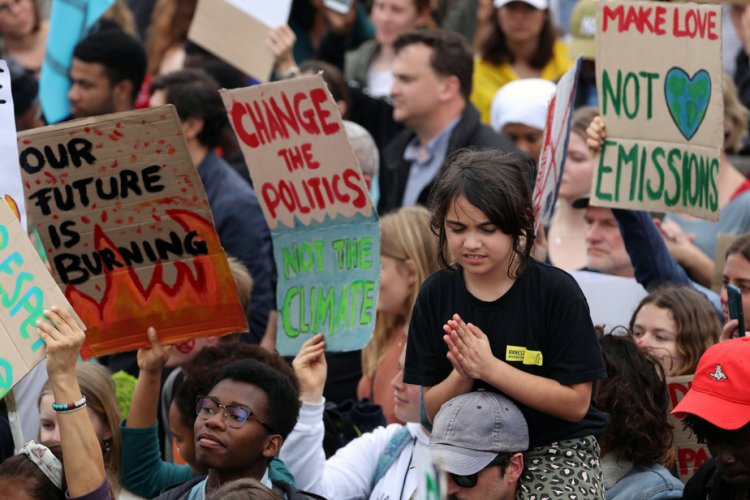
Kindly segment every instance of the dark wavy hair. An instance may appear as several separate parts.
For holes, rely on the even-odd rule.
[[[665,286],[652,291],[639,303],[630,320],[629,331],[633,332],[637,314],[645,304],[652,304],[659,308],[669,310],[676,327],[675,348],[682,361],[681,366],[673,366],[671,376],[685,375],[694,373],[701,356],[709,347],[719,341],[722,326],[716,311],[709,301],[699,292],[690,287],[684,286]]]
[[[605,335],[599,339],[608,378],[600,382],[597,398],[597,407],[611,414],[611,421],[599,438],[602,454],[613,452],[635,464],[664,463],[672,444],[672,427],[668,420],[670,400],[664,372],[658,361],[654,358],[638,349],[629,336]]]
[[[529,258],[535,239],[533,210],[528,182],[528,171],[534,168],[524,158],[490,149],[484,150],[463,149],[458,151],[449,157],[444,167],[436,180],[431,192],[429,204],[432,210],[431,226],[439,241],[439,263],[446,269],[451,269],[451,260],[447,247],[445,221],[449,207],[456,198],[461,196],[484,213],[492,224],[511,237],[514,256],[509,263],[508,276],[514,278],[518,276]],[[517,271],[514,275],[512,270],[515,261],[519,258]]]
[[[505,35],[501,28],[496,16],[497,9],[495,9],[495,20],[492,24],[492,29],[487,36],[480,44],[479,51],[482,59],[492,64],[499,65],[505,63],[511,64],[515,62],[516,58],[509,48]],[[555,29],[551,21],[549,12],[547,10],[543,27],[539,37],[539,43],[536,51],[528,62],[531,67],[536,69],[540,69],[547,65],[553,57],[554,44],[556,39]]]

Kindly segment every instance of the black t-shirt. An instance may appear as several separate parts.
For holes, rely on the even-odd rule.
[[[465,285],[460,267],[454,271],[441,270],[429,277],[422,286],[412,314],[408,338],[404,380],[408,383],[431,387],[443,381],[453,369],[446,356],[448,350],[443,338],[443,326],[456,312],[467,322],[472,322],[488,335],[493,353],[498,358],[523,371],[570,385],[606,378],[603,361],[585,297],[574,279],[564,271],[530,259],[513,286],[500,298],[491,302],[482,301],[470,294]],[[546,445],[555,441],[601,433],[607,422],[606,415],[591,406],[583,421],[572,423],[529,408],[517,403],[527,420],[531,447]],[[496,388],[478,379],[473,389],[483,388],[497,392]]]

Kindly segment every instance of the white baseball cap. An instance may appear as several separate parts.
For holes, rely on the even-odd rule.
[[[549,0],[494,0],[494,6],[497,8],[502,7],[514,1],[519,1],[527,4],[535,8],[540,10],[544,10],[549,8]]]
[[[556,84],[547,80],[535,78],[513,80],[500,88],[494,96],[490,110],[490,126],[496,131],[501,132],[505,124],[516,123],[544,131],[546,120],[548,105],[556,89]]]

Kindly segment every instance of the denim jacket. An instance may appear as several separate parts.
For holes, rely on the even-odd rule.
[[[683,486],[682,482],[671,474],[665,467],[657,464],[650,464],[634,467],[620,480],[604,493],[606,500],[651,500],[674,499],[682,498]]]

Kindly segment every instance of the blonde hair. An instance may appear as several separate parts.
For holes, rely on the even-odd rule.
[[[430,212],[420,205],[402,208],[381,218],[380,224],[381,234],[381,243],[380,254],[397,260],[401,263],[412,262],[414,267],[415,281],[406,305],[407,316],[377,313],[374,332],[369,344],[362,352],[363,375],[372,376],[383,355],[386,348],[398,326],[407,324],[422,282],[431,274],[438,270],[438,242],[430,227]]]
[[[167,52],[174,47],[182,45],[187,41],[187,36],[198,0],[158,0],[152,12],[151,25],[147,38],[147,49],[148,64],[147,73],[153,75],[158,74],[163,60]]]
[[[748,133],[748,121],[750,118],[750,111],[742,103],[739,98],[737,89],[731,78],[725,74],[723,78],[724,127],[724,148],[727,153],[735,153],[740,149],[742,138]]]
[[[111,8],[106,11],[102,17],[102,18],[111,20],[118,24],[123,31],[136,38],[139,38],[132,12],[124,0],[115,0],[115,1]]]
[[[119,479],[120,475],[121,433],[119,428],[121,416],[116,400],[115,387],[110,371],[101,364],[90,362],[77,362],[76,367],[76,375],[82,394],[86,396],[86,405],[94,411],[108,426],[112,436],[110,439],[102,442],[105,464],[110,485],[115,495],[119,494],[121,487]],[[49,380],[43,386],[39,398],[39,403],[44,395],[53,393]]]
[[[245,265],[235,257],[228,256],[229,267],[233,277],[237,289],[239,301],[244,311],[247,311],[249,307],[251,294],[254,282],[249,271]]]

